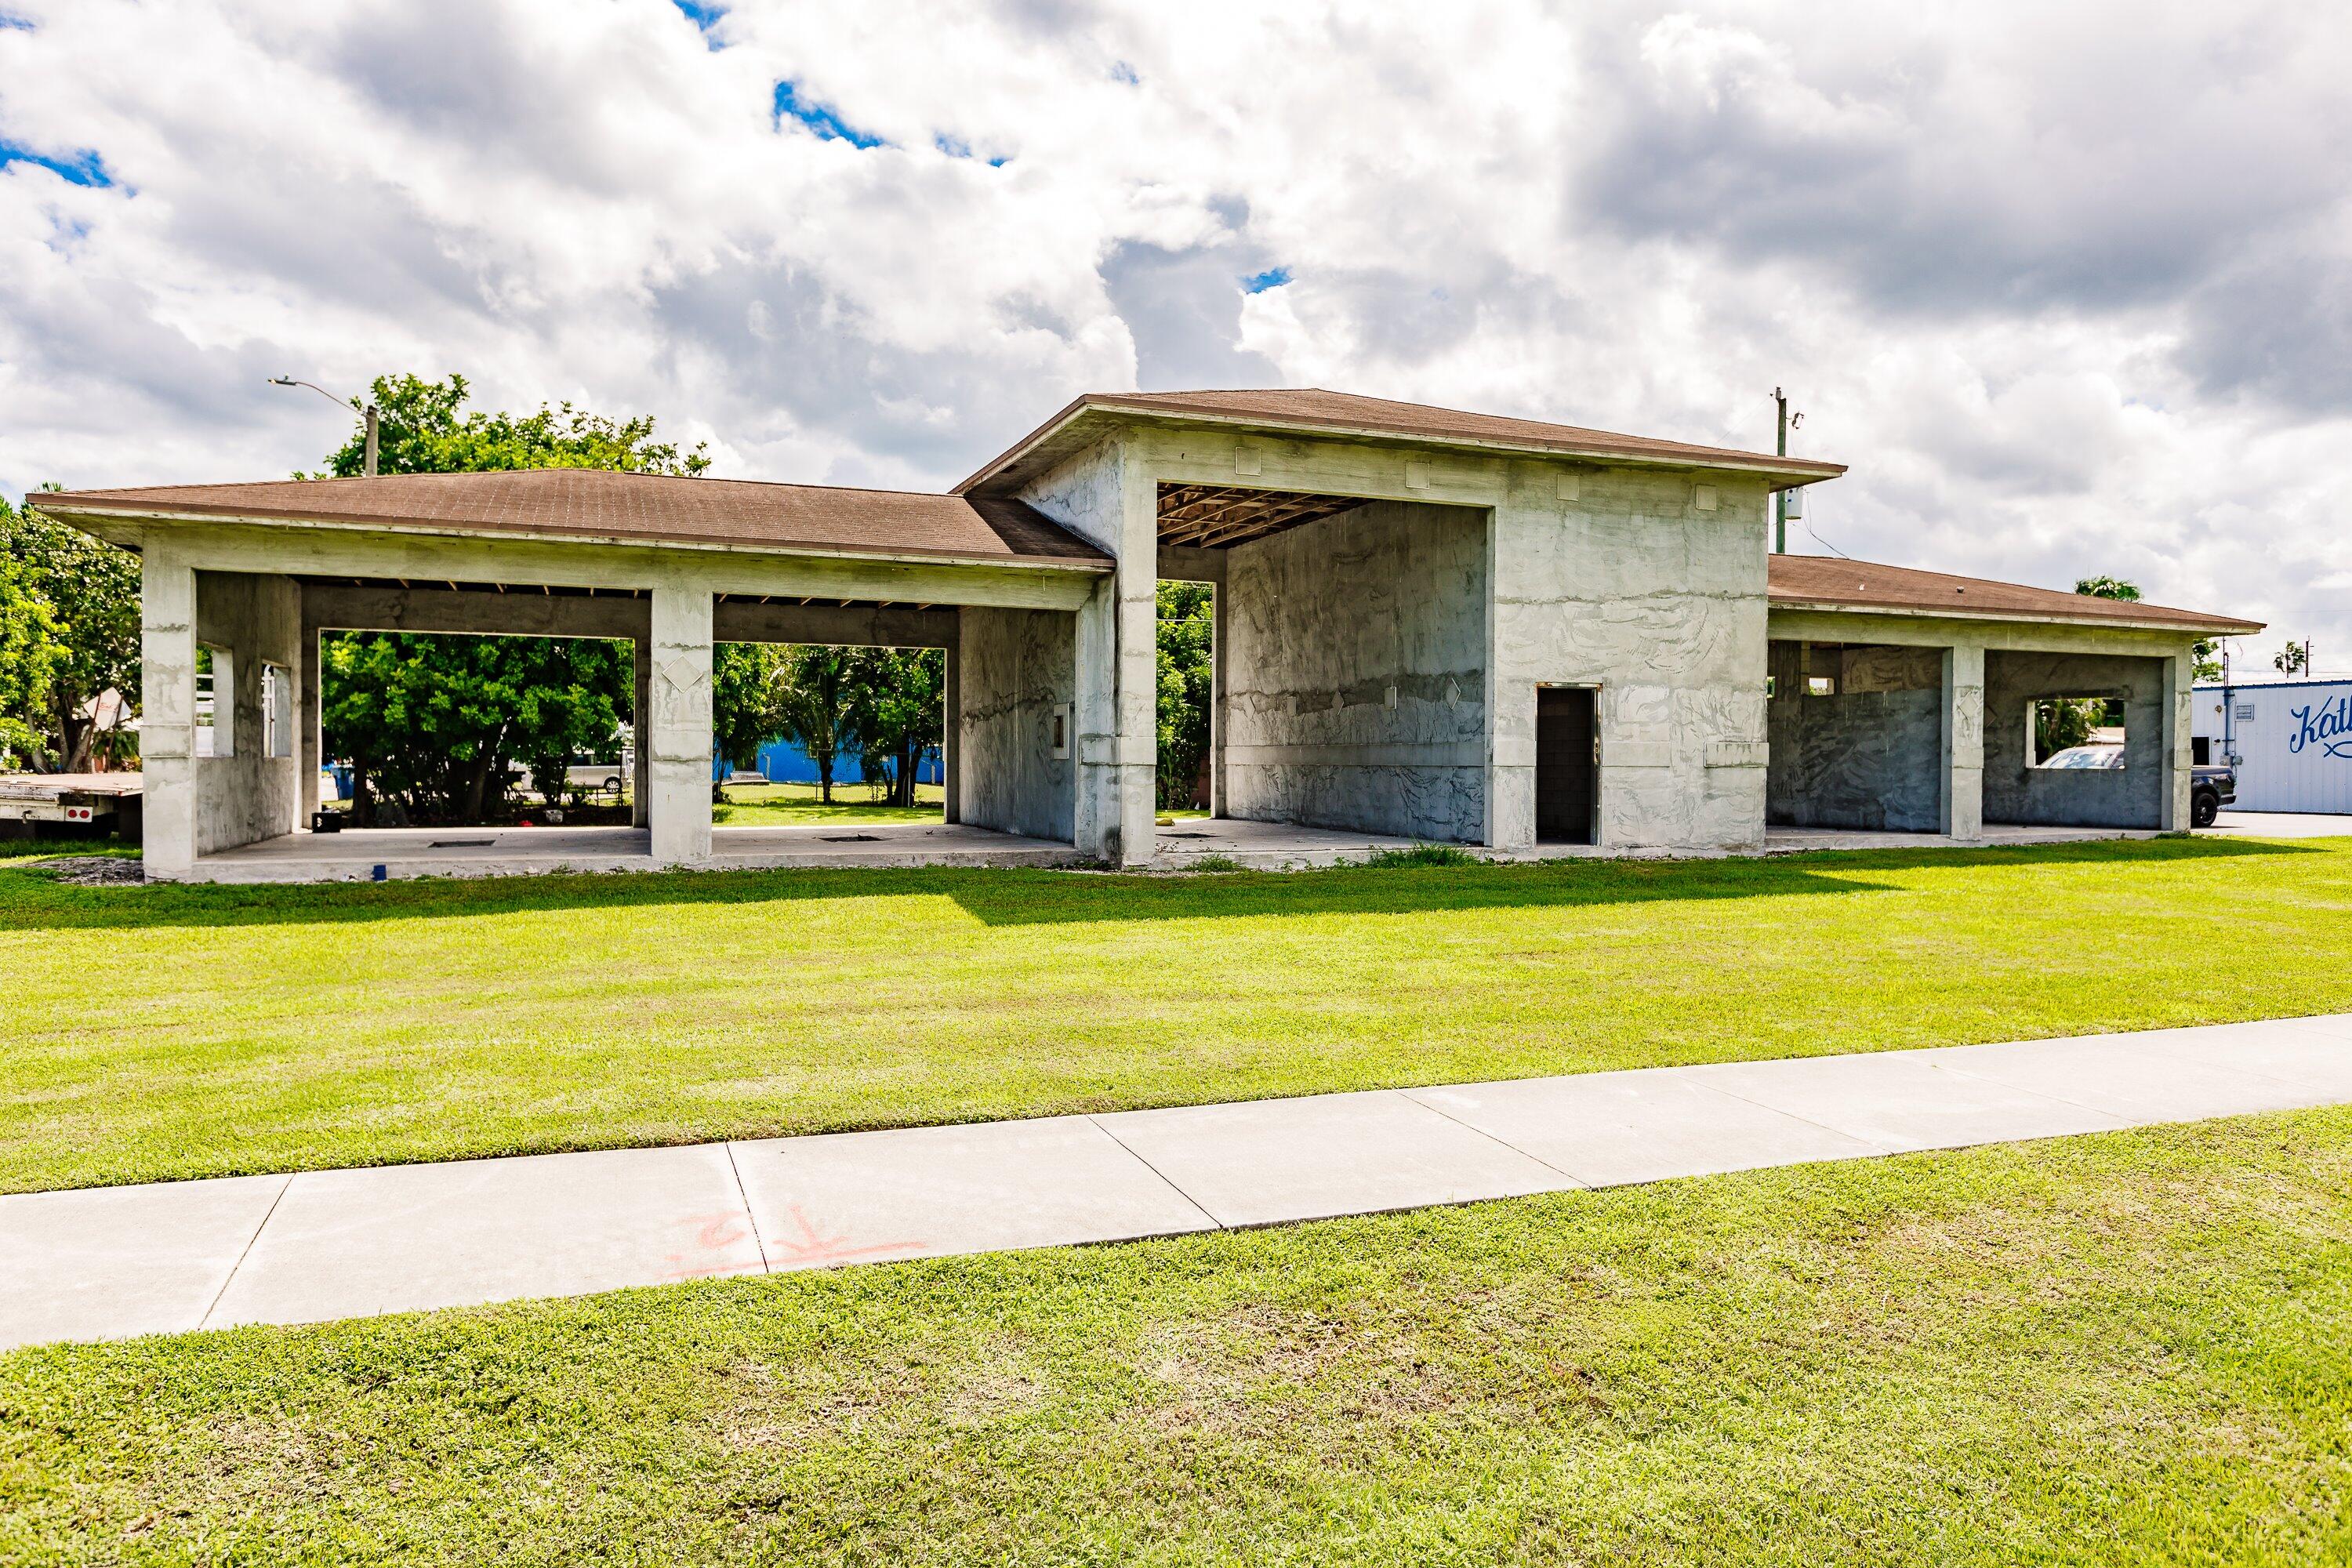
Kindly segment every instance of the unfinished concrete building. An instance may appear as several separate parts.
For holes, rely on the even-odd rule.
[[[146,868],[152,878],[257,880],[540,869],[826,863],[1305,861],[1417,841],[1460,844],[1501,856],[1733,852],[1887,833],[1949,842],[2050,830],[2158,831],[2188,826],[2190,649],[2201,638],[2258,629],[2234,618],[1767,550],[1769,495],[1836,477],[1841,466],[1310,390],[1082,396],[946,496],[567,470],[168,487],[42,495],[39,510],[143,554]],[[637,664],[636,827],[501,830],[454,844],[446,831],[306,832],[319,771],[319,635],[334,628],[604,637],[633,642]],[[712,827],[712,646],[727,640],[939,647],[949,658],[945,821],[835,839],[800,830]],[[1156,824],[1156,586],[1165,578],[1215,586],[1210,821]],[[198,755],[194,686],[200,648],[231,697],[232,740]],[[2050,757],[2053,702],[2090,741]]]

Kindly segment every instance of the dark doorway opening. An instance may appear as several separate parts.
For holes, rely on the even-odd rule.
[[[1544,686],[1537,689],[1536,828],[1538,843],[1593,844],[1598,756],[1593,689]]]

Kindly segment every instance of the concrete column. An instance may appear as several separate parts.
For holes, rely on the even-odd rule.
[[[2166,660],[2163,681],[2163,787],[2160,799],[2159,826],[2164,832],[2187,832],[2192,827],[2192,710],[2195,667],[2193,650],[2184,651]]]
[[[1116,858],[1122,866],[1148,864],[1156,852],[1158,521],[1157,486],[1148,468],[1129,451],[1121,465],[1122,531],[1117,573],[1118,732],[1116,748],[1118,842]]]
[[[1941,829],[1947,836],[1969,841],[1982,837],[1982,788],[1984,679],[1985,651],[1980,646],[1955,647],[1946,649],[1942,682],[1943,710],[1942,740],[1943,781]]]
[[[650,731],[652,650],[649,636],[633,640],[634,684],[633,718],[634,757],[631,782],[633,826],[650,826]]]
[[[1213,817],[1223,818],[1229,816],[1225,746],[1228,722],[1227,714],[1231,670],[1228,654],[1228,606],[1230,595],[1227,581],[1212,584],[1213,625],[1213,678],[1209,747],[1210,767],[1210,810]]]
[[[294,676],[297,690],[295,721],[298,776],[298,830],[308,830],[313,816],[320,808],[320,773],[322,762],[320,648],[323,633],[304,624],[298,644],[298,664]]]
[[[709,588],[693,582],[657,584],[652,594],[649,721],[639,737],[641,749],[650,752],[648,812],[654,858],[661,863],[689,864],[707,860],[711,851],[710,796],[713,752],[712,672],[713,595]]]
[[[194,750],[196,626],[195,572],[191,565],[152,541],[142,553],[142,767],[144,871],[152,879],[183,875],[194,868],[197,811]]]
[[[944,710],[941,748],[943,788],[943,820],[951,825],[961,821],[961,742],[960,731],[961,721],[961,666],[959,647],[951,647],[944,650]]]

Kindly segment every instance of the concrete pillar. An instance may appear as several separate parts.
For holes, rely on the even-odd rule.
[[[650,826],[650,723],[652,651],[649,636],[633,640],[634,686],[632,734],[634,757],[631,782],[633,826]]]
[[[2162,791],[2160,798],[2159,826],[2165,832],[2187,832],[2192,827],[2192,710],[2195,665],[2193,650],[2184,651],[2166,660],[2163,679]]]
[[[296,753],[298,771],[298,830],[307,830],[320,805],[320,773],[322,762],[320,651],[323,633],[305,624],[298,647],[299,662],[295,674],[297,691],[295,722],[297,731]]]
[[[189,872],[194,860],[197,808],[194,745],[196,641],[196,587],[194,568],[152,541],[142,552],[142,645],[141,744],[142,773],[143,865],[149,878],[167,878]]]
[[[960,648],[952,646],[944,650],[944,710],[941,747],[943,791],[943,820],[950,825],[961,822],[961,742],[960,732],[962,713]]]
[[[1228,580],[1212,584],[1213,625],[1213,676],[1209,747],[1210,767],[1210,810],[1213,817],[1223,818],[1229,816],[1225,747],[1228,720],[1227,714],[1231,670],[1228,654]]]
[[[654,858],[664,864],[690,864],[708,860],[711,848],[710,799],[713,751],[712,676],[713,594],[698,583],[657,584],[652,594],[649,721],[639,734],[641,749],[650,752],[648,812]]]
[[[1985,650],[1979,646],[1955,647],[1946,649],[1942,682],[1943,709],[1942,741],[1943,781],[1941,829],[1947,836],[1969,841],[1982,837],[1982,786],[1984,680]]]
[[[1116,858],[1122,865],[1147,865],[1156,853],[1157,684],[1158,487],[1148,468],[1130,453],[1121,466],[1122,533],[1116,576],[1118,676],[1116,764],[1118,841]]]

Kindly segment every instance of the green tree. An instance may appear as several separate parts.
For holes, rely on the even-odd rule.
[[[2139,589],[2129,581],[2108,575],[2100,575],[2078,580],[2074,592],[2079,595],[2124,601],[2138,601],[2142,597]]]
[[[323,639],[321,726],[327,754],[349,759],[354,771],[353,811],[363,826],[379,820],[383,803],[396,804],[408,820],[442,824],[501,819],[513,814],[513,763],[526,766],[551,799],[572,756],[604,751],[614,735],[635,681],[627,646],[596,639],[350,632]]]
[[[867,781],[882,785],[887,804],[910,807],[916,805],[915,777],[924,758],[936,752],[942,743],[944,724],[945,653],[939,649],[859,648],[848,651],[848,736],[858,749]]]
[[[784,733],[782,706],[789,678],[790,650],[781,645],[723,643],[714,648],[713,688],[714,738],[718,753],[734,769],[756,768],[760,745]]]
[[[67,650],[59,638],[54,607],[34,584],[29,567],[11,555],[0,554],[0,768],[7,765],[8,753],[21,753],[30,760],[45,751],[39,726],[50,711],[50,692],[58,669],[66,661]]]
[[[380,414],[380,473],[466,472],[557,468],[574,468],[698,476],[710,467],[702,444],[682,454],[675,444],[654,441],[656,421],[649,415],[618,420],[576,409],[568,402],[522,416],[463,408],[469,395],[467,378],[455,374],[429,383],[412,374],[375,378],[371,392]],[[364,472],[364,424],[362,420],[348,441],[328,457],[326,476],[352,477]]]
[[[836,758],[854,732],[852,708],[855,683],[849,649],[835,647],[795,646],[785,648],[773,694],[776,734],[799,744],[818,771],[822,801],[832,803]]]
[[[322,726],[328,755],[348,758],[360,773],[353,806],[368,821],[377,797],[394,801],[407,813],[446,823],[510,815],[510,762],[528,766],[551,799],[574,755],[606,752],[622,720],[634,721],[634,662],[628,644],[580,639],[352,633],[330,637],[322,667]],[[584,468],[693,476],[707,470],[709,458],[656,440],[651,416],[614,419],[562,405],[521,416],[464,408],[469,395],[465,376],[428,382],[413,375],[377,377],[372,387],[381,416],[380,472],[395,473]],[[363,466],[363,421],[326,461],[331,475],[357,476]],[[745,721],[722,707],[715,715],[723,734],[740,731]]]
[[[64,772],[85,772],[90,765],[94,736],[87,709],[108,688],[118,689],[130,706],[138,701],[141,651],[141,568],[136,555],[0,499],[0,557],[14,565],[9,583],[0,584],[0,619],[29,624],[32,599],[47,605],[48,638],[61,652],[42,658],[47,671],[36,698],[31,689],[0,699],[10,719],[39,739],[37,749]]]
[[[2309,668],[2309,651],[2307,643],[2289,640],[2273,658],[2274,668],[2290,679],[2307,674]]]
[[[1157,804],[1164,809],[1190,806],[1197,797],[1199,773],[1211,740],[1211,707],[1213,698],[1213,590],[1202,583],[1162,582],[1158,588],[1157,657]]]

